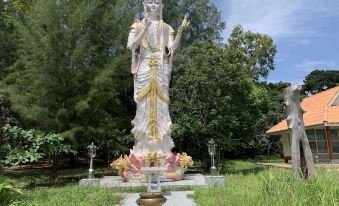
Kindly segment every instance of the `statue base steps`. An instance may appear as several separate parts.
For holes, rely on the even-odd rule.
[[[222,187],[225,187],[225,180],[224,176],[214,175],[216,176],[205,176],[205,180],[207,185],[214,185],[216,184]]]
[[[100,187],[101,180],[96,178],[91,178],[93,179],[81,179],[79,182],[79,186],[84,187]]]
[[[170,182],[161,182],[161,186],[162,190],[181,189],[188,189],[193,188],[197,186],[206,186],[209,184],[206,184],[205,176],[201,174],[185,174],[183,180],[181,180]],[[124,182],[122,177],[118,176],[106,176],[100,179],[100,186],[103,187],[108,187],[133,188],[137,188],[141,187],[147,189],[148,183],[140,183],[128,182]]]
[[[191,167],[194,163],[191,156],[189,156],[185,153],[180,154],[156,152],[150,152],[142,155],[130,154],[129,156],[125,155],[116,160],[111,163],[111,167],[118,171],[118,175],[122,177],[125,182],[136,183],[145,183],[149,181],[148,179],[153,177],[146,174],[141,168],[164,168],[158,175],[161,182],[168,181],[168,182],[175,181],[180,181],[184,179],[184,174],[188,167]],[[154,182],[153,178],[151,181]]]

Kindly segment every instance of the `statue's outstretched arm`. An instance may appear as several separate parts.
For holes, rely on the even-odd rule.
[[[185,17],[180,27],[179,27],[177,35],[172,45],[169,46],[171,51],[174,51],[179,47],[183,31],[187,29],[190,24],[190,22],[188,20],[186,14]]]

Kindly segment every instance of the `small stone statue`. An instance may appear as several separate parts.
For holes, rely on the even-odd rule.
[[[312,154],[307,136],[305,130],[303,115],[304,111],[302,109],[300,105],[300,96],[301,86],[297,85],[293,85],[284,89],[284,101],[288,117],[287,118],[289,133],[291,140],[292,165],[292,171],[295,178],[298,179],[300,178],[300,174],[303,174],[304,178],[308,178],[315,175],[315,171],[313,159]]]

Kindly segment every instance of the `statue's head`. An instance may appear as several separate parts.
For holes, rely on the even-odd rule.
[[[161,0],[144,0],[143,4],[144,6],[145,11],[143,12],[148,13],[155,13],[159,15],[161,17],[162,10],[163,6],[163,1]]]

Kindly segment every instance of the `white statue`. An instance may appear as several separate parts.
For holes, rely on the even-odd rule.
[[[129,34],[127,47],[132,51],[132,73],[134,77],[134,99],[137,105],[137,109],[135,118],[132,122],[133,126],[132,132],[135,139],[135,144],[129,155],[122,156],[118,159],[112,162],[111,166],[118,170],[118,174],[126,181],[131,182],[147,182],[147,178],[142,167],[156,167],[167,168],[160,176],[162,181],[173,181],[183,179],[185,170],[194,164],[192,158],[185,153],[179,154],[172,154],[171,149],[175,146],[171,137],[171,128],[172,124],[169,113],[169,86],[171,75],[174,52],[178,48],[182,33],[189,25],[186,15],[176,35],[172,27],[162,21],[162,11],[163,7],[162,0],[144,0],[144,17],[141,21],[137,20],[132,26]]]
[[[171,135],[171,128],[172,124],[169,113],[169,85],[171,76],[173,56],[175,51],[178,47],[181,39],[182,33],[190,24],[186,17],[186,15],[176,35],[171,26],[162,21],[162,15],[163,5],[162,0],[144,0],[143,4],[144,8],[144,17],[141,21],[137,20],[132,26],[129,34],[127,47],[132,51],[132,73],[134,76],[134,99],[137,105],[137,109],[135,118],[132,122],[133,126],[132,132],[135,139],[135,143],[131,153],[137,155],[142,156],[148,153],[160,152],[164,154],[170,153],[174,145]]]

